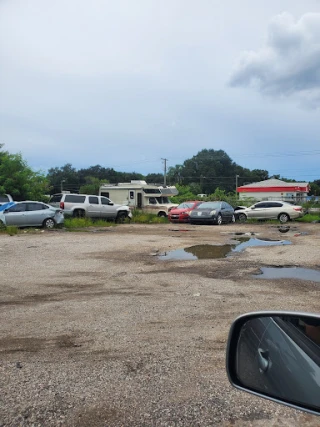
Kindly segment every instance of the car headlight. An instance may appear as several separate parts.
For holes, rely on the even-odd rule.
[[[216,210],[212,210],[210,213],[210,215],[215,215],[216,214]]]

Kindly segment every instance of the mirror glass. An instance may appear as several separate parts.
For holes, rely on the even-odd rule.
[[[243,324],[239,333],[235,362],[236,374],[242,386],[269,396],[301,406],[306,406],[316,410],[320,410],[320,320],[315,317],[285,315],[283,316],[263,316],[252,318]]]

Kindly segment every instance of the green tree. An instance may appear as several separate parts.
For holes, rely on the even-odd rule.
[[[97,178],[90,176],[89,176],[85,178],[86,183],[85,184],[81,186],[79,191],[81,194],[85,194],[98,195],[99,193],[99,189],[102,184],[107,183],[107,181],[105,180],[100,180]]]
[[[78,192],[80,187],[80,182],[78,172],[70,163],[68,163],[61,167],[50,168],[48,171],[47,178],[50,184],[51,190],[51,194],[59,192],[62,190],[67,190],[73,192]]]
[[[40,171],[36,172],[31,169],[20,153],[16,154],[11,154],[3,149],[3,144],[0,144],[0,193],[4,193],[11,194],[14,200],[45,200],[45,194],[47,194],[49,190],[49,185],[44,174]]]

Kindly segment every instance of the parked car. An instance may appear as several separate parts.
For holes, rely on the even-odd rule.
[[[12,202],[13,200],[12,196],[9,194],[0,194],[0,206],[7,203]]]
[[[247,208],[238,211],[237,215],[239,220],[243,222],[247,220],[247,218],[252,218],[262,220],[274,219],[278,219],[281,223],[285,223],[292,219],[294,219],[304,216],[304,211],[302,206],[293,205],[287,202],[281,201],[261,201]]]
[[[210,202],[203,202],[190,212],[189,220],[191,224],[216,224],[220,225],[224,222],[235,222],[235,216],[233,207],[227,203],[223,201],[212,201]]]
[[[64,216],[61,210],[41,202],[33,201],[24,201],[22,202],[14,202],[8,203],[8,207],[0,211],[0,222],[6,226],[13,225],[19,227],[35,226],[48,228],[52,228],[58,225],[63,224],[64,220]]]
[[[187,201],[182,203],[175,208],[171,209],[171,210],[168,215],[168,218],[170,222],[189,222],[189,218],[190,212],[203,202],[199,201]]]
[[[66,215],[70,215],[74,217],[79,217],[102,218],[121,221],[128,217],[132,219],[132,214],[128,206],[113,203],[108,197],[101,196],[81,194],[61,193],[50,196],[49,204],[55,207],[59,207]]]

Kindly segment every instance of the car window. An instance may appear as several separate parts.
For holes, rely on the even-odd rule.
[[[94,196],[89,196],[89,203],[92,204],[99,204],[99,200],[98,197]]]
[[[27,210],[30,211],[36,211],[46,209],[49,207],[41,203],[27,203]]]
[[[109,205],[111,202],[111,200],[105,197],[101,197],[101,201],[102,205]]]
[[[49,201],[49,203],[59,203],[62,197],[62,194],[55,194],[53,195],[52,195]]]
[[[76,203],[84,203],[86,198],[86,196],[84,195],[66,195],[65,198],[65,202]]]
[[[267,203],[258,203],[253,206],[256,208],[263,208],[267,207],[266,204]]]
[[[27,206],[26,203],[19,203],[21,204],[17,204],[11,207],[7,210],[8,213],[21,212],[23,212],[27,210]]]
[[[272,206],[270,207],[281,207],[284,205],[282,203],[278,202],[273,202],[269,204]]]
[[[6,195],[0,195],[0,203],[6,203],[10,201],[8,196]]]

